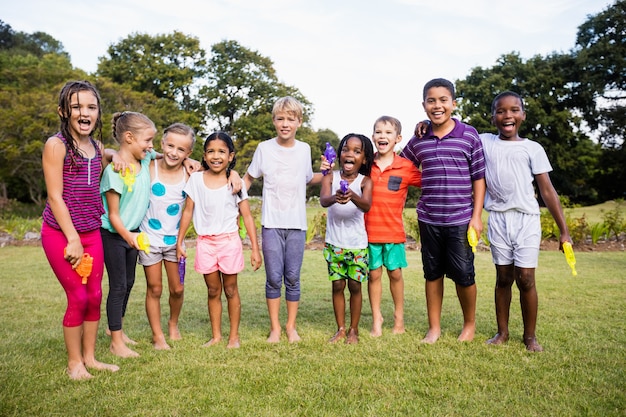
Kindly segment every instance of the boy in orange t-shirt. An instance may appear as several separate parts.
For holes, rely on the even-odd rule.
[[[407,266],[405,247],[406,236],[403,223],[403,211],[409,186],[421,187],[421,173],[412,162],[395,154],[394,148],[401,140],[401,124],[398,119],[388,116],[381,116],[375,121],[372,139],[377,151],[370,176],[373,182],[372,203],[370,210],[365,214],[365,224],[368,236],[370,260],[370,273],[368,283],[368,290],[372,314],[372,328],[370,333],[372,337],[382,336],[383,317],[381,311],[382,285],[381,279],[383,265],[387,270],[394,307],[394,321],[393,334],[405,333],[404,320],[404,285],[402,268]]]

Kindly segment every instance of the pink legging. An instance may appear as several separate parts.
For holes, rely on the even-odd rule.
[[[104,267],[104,258],[100,229],[79,234],[85,252],[93,257],[93,268],[86,284],[82,284],[80,275],[74,270],[69,262],[64,259],[64,249],[67,245],[67,240],[63,232],[49,226],[44,221],[41,232],[42,247],[55,275],[66,292],[67,306],[63,321],[63,327],[74,327],[82,325],[84,321],[98,321],[100,317],[100,311],[102,296],[102,290],[101,285]]]

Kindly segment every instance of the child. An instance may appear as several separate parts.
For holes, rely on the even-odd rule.
[[[102,242],[100,235],[100,216],[104,212],[99,193],[99,182],[101,167],[106,165],[102,143],[91,136],[96,131],[100,137],[102,127],[100,97],[94,86],[86,81],[70,81],[64,85],[59,96],[57,111],[61,122],[60,132],[48,139],[44,147],[42,161],[48,199],[42,215],[43,221],[41,233],[43,249],[53,271],[66,293],[67,307],[63,321],[63,333],[68,356],[67,372],[70,378],[76,380],[88,379],[92,377],[87,368],[117,372],[120,367],[96,361],[95,350],[102,295],[101,283],[104,266]],[[85,253],[93,258],[91,272],[85,285],[76,270],[83,259]]]
[[[237,283],[237,274],[244,269],[243,249],[238,230],[238,215],[242,216],[252,246],[251,265],[255,271],[261,266],[262,260],[257,240],[255,223],[250,211],[246,189],[233,196],[228,187],[228,180],[235,161],[234,145],[232,139],[225,132],[215,132],[207,138],[204,145],[204,157],[202,163],[205,171],[192,174],[184,190],[187,195],[185,207],[181,219],[176,246],[178,258],[187,257],[184,245],[184,237],[192,217],[195,230],[198,234],[196,250],[195,265],[196,271],[203,274],[208,291],[208,307],[213,337],[203,346],[211,346],[221,342],[222,287],[227,298],[230,323],[230,332],[227,348],[238,348],[240,344],[238,329],[240,321],[241,306]]]
[[[476,289],[473,253],[467,241],[467,227],[473,227],[480,236],[482,229],[481,216],[485,191],[483,150],[478,134],[474,128],[451,117],[456,105],[454,86],[450,81],[443,79],[433,79],[423,87],[423,107],[431,123],[423,138],[412,137],[400,155],[412,161],[422,172],[422,193],[417,205],[424,273],[426,281],[425,288],[429,329],[422,343],[436,343],[441,334],[440,322],[444,287],[443,279],[445,274],[455,282],[457,294],[463,311],[464,323],[458,341],[473,341],[475,330]]]
[[[107,300],[107,313],[111,338],[110,351],[115,355],[125,358],[140,356],[126,345],[135,343],[122,332],[122,321],[135,278],[135,270],[139,245],[137,241],[139,227],[148,207],[150,194],[150,178],[149,167],[153,152],[153,141],[156,131],[154,123],[143,114],[134,112],[123,112],[113,114],[113,136],[121,144],[117,155],[129,165],[131,171],[124,173],[126,177],[134,178],[134,183],[127,183],[123,177],[109,166],[104,171],[100,186],[105,212],[102,216],[102,227],[101,232],[104,249],[105,263],[109,279],[109,292]]]
[[[292,97],[282,97],[274,103],[272,117],[277,134],[275,138],[259,143],[247,172],[244,176],[245,188],[249,188],[255,178],[263,177],[262,229],[262,247],[266,272],[266,298],[271,327],[267,342],[274,343],[280,342],[281,328],[279,319],[281,288],[284,279],[287,310],[286,331],[290,344],[301,340],[296,329],[296,321],[300,296],[300,274],[303,258],[307,227],[306,210],[306,184],[320,184],[322,173],[313,174],[309,144],[295,139],[297,129],[302,125],[303,113],[302,104]],[[329,163],[323,162],[322,169],[330,168]]]
[[[184,288],[179,276],[176,252],[176,244],[185,197],[183,190],[188,178],[183,162],[192,152],[196,139],[192,128],[181,123],[175,123],[166,128],[162,139],[163,157],[150,163],[151,188],[149,208],[139,228],[147,233],[150,243],[149,255],[140,250],[138,261],[144,268],[148,288],[147,288],[145,305],[148,318],[152,331],[152,338],[155,349],[162,350],[170,348],[165,339],[161,326],[160,300],[162,291],[162,266],[164,264],[168,280],[170,315],[168,322],[169,338],[176,341],[181,338],[178,326],[178,321],[183,302]]]
[[[365,225],[368,235],[370,270],[368,285],[368,290],[372,314],[372,327],[370,335],[374,337],[381,337],[383,320],[381,309],[382,287],[382,267],[387,268],[390,289],[394,305],[394,324],[392,332],[397,335],[405,332],[404,321],[404,285],[402,268],[407,266],[405,247],[406,236],[403,221],[403,211],[409,186],[421,187],[421,174],[415,165],[408,160],[396,155],[394,148],[402,139],[401,132],[402,128],[399,119],[383,115],[375,121],[372,139],[377,150],[372,167],[371,176],[373,184],[371,209],[365,214]]]
[[[347,134],[338,146],[341,171],[332,171],[332,175],[325,175],[322,181],[320,200],[322,207],[328,207],[328,211],[324,255],[328,265],[329,279],[332,283],[333,307],[338,331],[329,339],[329,343],[334,343],[346,337],[346,344],[358,344],[358,328],[361,312],[362,303],[361,282],[368,280],[368,267],[369,261],[367,235],[365,228],[364,213],[369,210],[372,202],[372,181],[369,177],[374,157],[371,140],[363,135]],[[346,335],[345,318],[345,301],[344,292],[347,279],[349,288],[351,321],[349,330]],[[347,181],[343,188],[340,184]]]
[[[560,249],[564,242],[571,242],[570,236],[558,195],[550,180],[549,173],[552,168],[543,147],[539,143],[519,137],[519,128],[526,117],[523,100],[517,93],[506,91],[496,96],[492,104],[492,122],[498,131],[497,135],[487,133],[480,135],[485,154],[487,191],[484,204],[485,210],[489,211],[488,232],[493,261],[496,268],[495,302],[497,325],[497,334],[486,342],[495,345],[506,342],[509,337],[508,323],[513,281],[518,285],[524,328],[523,341],[528,351],[539,352],[544,349],[537,343],[535,331],[538,307],[538,299],[535,284],[535,270],[537,266],[541,236],[540,211],[533,185],[535,180],[542,198],[560,230]]]

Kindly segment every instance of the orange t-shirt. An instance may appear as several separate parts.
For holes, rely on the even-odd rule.
[[[421,187],[421,173],[412,162],[395,154],[393,163],[382,171],[374,161],[370,176],[373,182],[372,199],[372,204],[369,211],[365,215],[365,223],[369,243],[404,243],[406,239],[402,216],[409,186]]]

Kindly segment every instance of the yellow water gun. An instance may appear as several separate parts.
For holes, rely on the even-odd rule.
[[[151,253],[150,252],[149,247],[150,249],[150,244],[148,236],[145,232],[140,232],[137,236],[137,242],[139,249],[143,251],[147,254]]]
[[[127,187],[128,188],[128,192],[132,192],[133,191],[132,187],[134,184],[136,179],[136,175],[134,169],[134,167],[135,166],[131,165],[124,170],[119,172],[119,175],[122,179],[124,183]]]
[[[570,242],[564,242],[562,245],[564,254],[567,262],[570,267],[572,271],[572,276],[577,276],[577,272],[575,268],[576,262],[575,256],[574,253],[572,246]]]
[[[468,242],[472,249],[472,252],[476,253],[476,249],[478,242],[478,238],[476,230],[474,228],[470,226],[468,229],[467,234]]]

